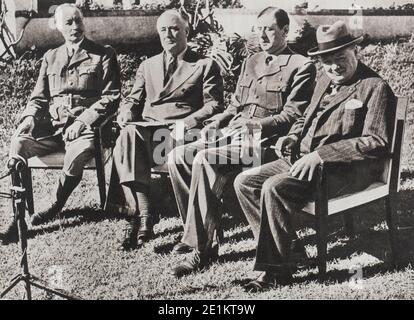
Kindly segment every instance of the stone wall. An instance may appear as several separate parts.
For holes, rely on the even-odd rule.
[[[104,44],[119,45],[123,46],[144,44],[158,39],[156,31],[156,21],[159,13],[152,15],[138,16],[136,11],[123,11],[119,12],[101,12],[107,16],[100,16],[99,11],[90,16],[85,17],[85,22],[87,29],[87,36],[94,40]],[[354,35],[367,34],[373,39],[388,39],[400,36],[408,36],[414,33],[414,16],[363,16],[291,15],[291,25],[288,40],[294,40],[306,19],[315,27],[321,24],[330,24],[340,19],[344,20],[351,25]],[[15,50],[23,51],[34,46],[45,49],[53,47],[63,41],[57,31],[51,28],[48,18],[33,18],[28,22],[23,38]],[[241,35],[245,35],[252,31],[258,11],[238,9],[216,9],[215,14],[218,21],[223,25],[225,33],[230,34],[235,32]],[[16,17],[15,35],[19,35],[27,20],[23,17]],[[10,22],[10,27],[14,31],[14,22]]]

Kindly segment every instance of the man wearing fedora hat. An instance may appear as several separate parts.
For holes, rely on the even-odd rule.
[[[328,177],[329,197],[355,192],[366,187],[374,181],[382,181],[383,159],[388,154],[392,137],[396,98],[388,84],[375,72],[357,60],[354,46],[362,41],[362,37],[355,38],[351,36],[344,22],[339,21],[331,25],[320,26],[317,31],[318,47],[308,51],[309,56],[319,56],[322,67],[310,104],[305,113],[292,127],[288,134],[277,141],[275,149],[279,159],[270,163],[246,171],[237,176],[234,185],[238,198],[255,236],[257,243],[255,270],[264,272],[258,278],[248,283],[244,289],[251,291],[259,291],[271,285],[290,283],[295,266],[292,251],[292,239],[296,236],[292,224],[293,213],[300,209],[313,198],[315,168],[322,163],[331,167],[333,174]]]

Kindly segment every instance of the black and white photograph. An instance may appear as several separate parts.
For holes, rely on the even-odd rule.
[[[216,315],[253,316],[264,313],[254,301],[319,300],[414,300],[414,2],[409,0],[0,0],[0,300],[117,300],[152,301],[154,319]]]

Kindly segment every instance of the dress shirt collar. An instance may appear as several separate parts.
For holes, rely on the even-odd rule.
[[[180,52],[177,56],[177,63],[180,63],[183,59],[188,47],[186,46],[183,51]],[[166,62],[168,63],[173,57],[170,52],[165,51],[166,55]]]
[[[73,44],[73,43],[66,42],[66,44],[65,44],[67,48],[69,55],[71,55],[71,52],[76,53],[79,49],[80,46],[83,42],[85,38],[84,36],[81,41],[78,42]]]

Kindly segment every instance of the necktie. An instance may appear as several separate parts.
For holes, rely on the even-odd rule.
[[[165,75],[164,81],[164,85],[168,84],[167,83],[170,79],[174,73],[177,67],[177,58],[172,56],[171,56],[169,60]]]
[[[73,57],[75,50],[73,47],[69,47],[67,48],[69,60]]]

